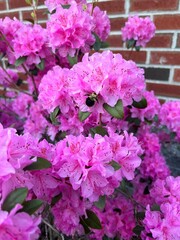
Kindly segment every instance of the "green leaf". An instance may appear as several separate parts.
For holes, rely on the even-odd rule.
[[[88,217],[84,219],[84,221],[88,227],[95,229],[102,229],[102,227],[99,219],[96,214],[92,211],[90,210],[86,210],[87,216]]]
[[[15,206],[15,205],[19,203],[20,204],[22,204],[27,196],[28,192],[28,189],[26,188],[18,188],[16,189],[10,193],[8,195],[5,199],[2,205],[2,210],[10,212]]]
[[[32,5],[32,0],[25,0],[25,1],[28,5]]]
[[[25,56],[21,57],[19,57],[15,62],[15,66],[17,67],[24,63],[26,61],[27,57]]]
[[[37,161],[32,163],[32,164],[29,165],[24,168],[25,172],[27,170],[33,171],[36,170],[40,170],[49,168],[51,167],[51,163],[46,159],[39,157],[37,157]]]
[[[134,106],[134,107],[139,109],[143,109],[147,107],[147,101],[144,97],[140,100],[142,101],[136,102],[137,101],[133,100],[132,106]]]
[[[25,212],[29,214],[30,215],[34,214],[42,205],[43,203],[43,201],[38,199],[32,199],[34,200],[25,201],[23,204],[23,208],[19,210],[21,211],[19,212]]]
[[[51,203],[51,207],[53,207],[62,197],[62,193],[59,194],[53,197]]]
[[[50,115],[50,119],[52,124],[57,125],[59,124],[56,118],[60,112],[60,111],[59,107],[56,107],[52,113]]]
[[[78,116],[79,120],[82,122],[88,118],[90,116],[91,112],[86,111],[86,112],[79,111]]]
[[[69,4],[62,5],[64,4],[61,5],[63,9],[69,9],[71,5]]]
[[[141,47],[139,46],[135,46],[135,50],[138,51],[140,51]]]
[[[124,112],[123,105],[121,100],[118,100],[115,106],[113,107],[110,106],[106,103],[103,104],[104,109],[113,117],[120,119],[122,119],[124,116]]]
[[[68,55],[68,60],[71,67],[75,65],[76,63],[77,65],[78,60],[77,56],[72,57]]]
[[[141,233],[144,229],[144,227],[140,225],[136,225],[133,229],[133,231],[136,235],[140,236]]]
[[[93,33],[94,37],[95,35],[95,40],[96,40],[93,46],[93,47],[95,51],[99,51],[101,47],[101,41],[99,37],[96,33]]]
[[[108,48],[109,47],[109,43],[107,42],[101,42],[101,48]]]
[[[131,48],[135,47],[136,43],[136,40],[132,39],[131,39],[127,41],[126,44],[126,45],[128,49]]]
[[[96,126],[98,127],[91,128],[90,131],[90,132],[93,138],[95,135],[96,134],[98,134],[102,136],[108,135],[108,133],[106,129],[100,126]]]
[[[110,164],[114,169],[116,171],[120,169],[121,167],[119,163],[113,160],[110,162]]]
[[[45,59],[41,59],[41,61],[38,65],[37,63],[36,66],[39,70],[44,70],[45,64]]]
[[[80,218],[80,223],[83,227],[85,232],[85,234],[89,234],[91,231],[85,221],[85,217],[84,216]]]
[[[153,204],[151,207],[151,211],[160,211],[160,206],[157,204]]]
[[[98,201],[96,202],[94,202],[94,204],[97,208],[102,209],[104,209],[105,205],[106,197],[104,196],[100,196]]]
[[[145,212],[137,212],[136,215],[136,219],[139,220],[143,220],[145,217]]]

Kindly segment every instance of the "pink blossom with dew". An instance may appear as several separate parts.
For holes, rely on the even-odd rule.
[[[132,104],[133,100],[140,101],[142,97],[143,92],[145,89],[145,82],[143,74],[143,70],[137,67],[133,61],[128,61],[124,60],[120,54],[114,54],[110,51],[105,51],[102,53],[95,53],[91,56],[85,54],[82,61],[73,66],[73,70],[79,77],[74,81],[74,85],[72,90],[73,96],[75,100],[81,111],[89,111],[91,112],[95,110],[100,113],[104,113],[103,104],[106,103],[113,107],[117,102],[121,98],[124,107]],[[92,95],[92,94],[96,95],[96,99],[95,103],[93,107],[87,107],[86,102],[87,97]]]
[[[88,44],[93,45],[95,39],[92,34],[94,27],[93,23],[92,18],[88,12],[81,7],[83,6],[78,6],[76,2],[72,2],[72,3],[69,9],[65,9],[60,6],[56,9],[56,13],[51,15],[50,19],[47,23],[47,31],[49,39],[49,44],[53,51],[58,50],[59,55],[63,57],[69,56],[74,56],[77,49],[83,48]]]
[[[121,239],[123,239],[130,240],[133,234],[133,231],[132,231],[135,226],[135,222],[132,202],[122,196],[118,195],[120,196],[113,198],[106,198],[106,204],[104,209],[103,210],[97,209],[99,208],[93,207],[92,209],[97,215],[100,220],[102,226],[102,230],[93,230],[93,235],[92,233],[91,239],[102,239],[104,235],[108,236],[109,238],[113,238],[117,236]]]
[[[137,16],[130,16],[125,24],[125,26],[121,29],[122,33],[122,37],[123,41],[134,40],[136,41],[136,45],[134,46],[140,46],[145,47],[145,46],[151,39],[154,36],[156,28],[154,24],[149,17],[141,18]]]
[[[74,191],[71,186],[68,185],[62,182],[59,186],[59,190],[62,194],[62,198],[53,206],[52,211],[53,214],[55,219],[55,226],[61,231],[68,236],[73,235],[76,233],[81,234],[83,234],[84,231],[82,225],[80,225],[80,217],[81,217],[86,214],[86,209],[90,208],[92,204],[86,200],[81,198],[81,196],[80,191]]]
[[[23,239],[30,240],[37,240],[40,234],[40,230],[38,227],[41,221],[40,217],[37,217],[31,216],[24,212],[18,212],[22,207],[21,205],[17,204],[11,211],[10,213],[1,210],[0,213],[0,239],[3,240],[15,240],[13,239],[20,240],[25,240]]]
[[[16,84],[18,79],[18,74],[14,71],[10,69],[3,70],[0,66],[0,84],[4,86],[5,87],[7,87],[11,85],[12,84]]]
[[[134,107],[132,107],[131,112],[132,114],[132,118],[138,118],[142,121],[146,120],[144,119],[150,120],[154,120],[152,119],[156,116],[154,115],[158,115],[160,108],[160,103],[157,97],[156,98],[153,91],[149,92],[150,91],[145,91],[143,95],[147,102],[147,107],[143,109],[139,109]]]
[[[175,240],[179,240],[180,238],[180,221],[179,223],[180,215],[180,205],[179,203],[175,203],[171,204],[169,203],[165,203],[160,205],[161,212],[153,211],[151,211],[149,205],[146,210],[145,218],[143,221],[143,223],[145,227],[145,231],[152,234],[153,239],[161,240],[165,239],[170,240],[174,239]]]
[[[179,125],[180,119],[180,101],[170,101],[163,104],[160,110],[159,116],[160,122],[161,124],[166,126],[169,130],[176,133],[177,134],[177,138],[180,139],[180,123]]]
[[[168,203],[172,204],[176,202],[179,203],[180,201],[180,177],[177,177],[169,176],[165,179],[161,180],[162,179],[157,179],[153,185],[153,187],[150,192],[151,197],[154,198],[157,204]]]
[[[108,37],[110,32],[110,21],[107,15],[106,11],[104,11],[100,10],[100,8],[96,6],[93,10],[92,17],[93,15],[93,21],[95,26],[94,31],[98,36],[101,40],[101,41],[105,41]]]
[[[41,58],[45,58],[46,55],[44,50],[46,46],[47,42],[47,34],[46,30],[41,27],[41,26],[36,24],[34,25],[28,25],[24,24],[16,33],[16,35],[13,40],[13,44],[14,54],[16,58],[17,59],[21,57],[27,57],[27,61],[26,59],[28,65],[37,64],[41,63]]]

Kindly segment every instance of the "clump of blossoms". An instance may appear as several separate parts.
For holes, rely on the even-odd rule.
[[[132,40],[134,41],[131,47],[145,47],[145,46],[151,39],[154,36],[156,27],[149,17],[142,18],[137,16],[132,16],[130,17],[129,17],[127,22],[126,22],[124,27],[121,29],[122,33],[122,37],[123,41],[127,41]]]
[[[110,30],[110,22],[105,11],[101,11],[100,8],[83,0],[46,0],[45,3],[51,13],[45,29],[37,23],[38,12],[36,2],[29,0],[25,2],[33,7],[34,24],[26,24],[16,19],[5,18],[0,20],[0,48],[2,55],[11,65],[3,63],[0,69],[0,82],[3,87],[0,102],[0,147],[1,151],[0,160],[0,226],[0,239],[20,240],[25,239],[46,239],[64,238],[104,240],[115,239],[120,240],[180,239],[179,212],[180,207],[179,200],[180,178],[172,176],[161,151],[163,143],[172,139],[163,137],[162,130],[167,129],[178,136],[172,140],[177,141],[179,137],[179,123],[180,118],[179,101],[166,103],[161,106],[154,93],[145,90],[144,71],[136,65],[133,61],[124,59],[121,54],[115,54],[108,50],[94,53],[90,50],[97,51],[104,46]],[[155,27],[148,17],[143,19],[131,16],[122,30],[124,41],[128,40],[128,46],[139,50],[140,46],[144,46],[154,34]]]
[[[56,8],[56,12],[51,15],[50,19],[47,23],[47,32],[49,39],[49,44],[53,51],[57,50],[60,56],[65,57],[69,55],[74,56],[77,50],[94,44],[95,40],[94,36],[92,35],[93,29],[94,31],[93,19],[85,8],[84,10],[83,7],[75,2],[72,2],[69,8],[63,8],[61,5]]]
[[[161,109],[160,112],[159,116],[161,124],[165,126],[171,131],[175,133],[176,133],[178,139],[180,139],[180,123],[179,125],[180,117],[180,102],[178,101],[170,101],[163,104]]]

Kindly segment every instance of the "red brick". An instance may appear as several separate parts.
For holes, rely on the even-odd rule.
[[[170,65],[180,65],[180,52],[151,52],[151,63],[153,64]]]
[[[111,18],[110,20],[111,26],[111,30],[114,31],[120,31],[123,26],[124,28],[125,23],[127,20],[127,18],[119,17],[121,18]]]
[[[109,0],[111,1],[97,2],[96,1],[95,6],[99,6],[101,10],[106,11],[107,11],[108,15],[110,13],[123,13],[124,11],[124,2],[126,1],[122,0]]]
[[[0,11],[0,18],[5,18],[7,16],[12,19],[15,17],[18,19],[19,19],[19,13],[17,12],[5,13],[1,13]]]
[[[46,9],[42,9],[37,11],[37,16],[38,20],[47,20],[48,16],[47,17]],[[23,16],[23,20],[28,20],[29,19],[33,20],[31,16],[31,12],[33,11],[24,11],[22,12]]]
[[[180,34],[178,34],[177,45],[178,48],[180,48]]]
[[[10,9],[14,8],[18,8],[30,6],[23,0],[9,0],[9,7]]]
[[[112,35],[108,37],[107,41],[110,45],[112,47],[122,47],[123,45],[123,43],[121,35]]]
[[[139,52],[128,50],[130,51],[126,50],[122,50],[124,51],[114,51],[114,53],[118,53],[122,54],[123,57],[127,60],[132,60],[136,62],[137,63],[145,63],[146,61],[146,52],[144,51],[139,51]]]
[[[179,31],[180,25],[180,14],[175,14],[171,15],[160,15],[154,16],[154,22],[156,26],[157,29],[165,30],[168,29],[173,29],[171,30],[178,29]]]
[[[6,10],[6,4],[5,0],[0,0],[0,10]]]
[[[180,69],[175,69],[174,76],[174,81],[179,82],[180,82]]]
[[[179,7],[178,6],[179,1],[177,0],[131,0],[131,4],[130,11],[148,11],[155,10],[153,11],[164,10],[175,10]]]
[[[173,34],[156,34],[146,46],[148,47],[152,47],[159,48],[157,47],[163,48],[167,48],[171,47],[172,42],[172,38]]]
[[[163,84],[151,83],[147,83],[147,90],[151,91],[152,90],[154,91],[156,95],[168,97],[180,98],[180,86],[167,84]]]

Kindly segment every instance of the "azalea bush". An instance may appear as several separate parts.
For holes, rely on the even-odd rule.
[[[0,239],[5,240],[67,239],[142,240],[160,239],[175,240],[180,239],[180,177],[172,176],[161,150],[162,145],[173,142],[179,143],[180,137],[180,101],[170,101],[161,105],[152,91],[146,91],[146,87],[143,69],[139,68],[133,60],[126,60],[119,54],[114,54],[108,50],[101,50],[107,46],[106,40],[110,32],[110,22],[105,11],[100,10],[95,3],[90,4],[83,0],[45,0],[49,13],[49,18],[45,29],[38,24],[37,1],[25,0],[33,8],[32,15],[34,23],[24,23],[16,19],[5,18],[0,20],[0,45],[2,65],[0,69],[0,82],[3,87],[0,100],[0,146],[1,150],[0,175],[1,208],[0,213]],[[135,16],[129,18],[122,31],[122,37],[130,51],[139,51],[154,36],[155,27],[149,18],[141,18]]]

